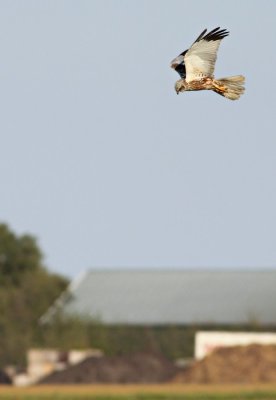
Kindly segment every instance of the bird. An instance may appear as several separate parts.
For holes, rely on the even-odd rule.
[[[203,31],[194,42],[189,49],[186,50],[173,59],[170,66],[180,75],[181,79],[177,80],[175,84],[175,89],[176,93],[187,91],[211,90],[231,100],[238,100],[245,90],[244,85],[245,80],[244,76],[240,75],[233,76],[219,79],[215,79],[214,74],[215,65],[217,57],[217,53],[222,39],[229,35],[229,31],[217,27],[208,33],[206,28]]]

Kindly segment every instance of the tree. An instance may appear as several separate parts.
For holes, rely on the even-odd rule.
[[[43,268],[42,265],[42,254],[36,242],[35,238],[29,235],[16,236],[8,227],[6,224],[0,224],[0,285],[16,285],[20,286],[22,276],[27,272],[33,272]]]
[[[68,282],[65,278],[47,271],[43,264],[43,256],[35,238],[29,235],[25,235],[19,236],[12,232],[6,224],[0,224],[0,366],[11,364],[23,364],[25,358],[26,350],[35,344],[39,333],[38,319],[67,286]]]

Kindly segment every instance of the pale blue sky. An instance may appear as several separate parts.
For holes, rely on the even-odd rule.
[[[276,267],[276,82],[275,75],[276,1],[203,1],[199,2],[147,0],[95,1],[15,1],[0,1],[0,121],[1,143],[0,174],[1,189],[0,204],[0,218],[18,233],[28,232],[36,236],[45,254],[45,262],[50,269],[71,276],[92,267]],[[212,29],[218,26],[230,29],[230,36],[224,39],[219,52],[216,70],[217,77],[239,74],[246,75],[246,94],[238,101],[232,102],[210,92],[175,94],[174,83],[179,77],[169,66],[170,60],[188,47],[204,28]]]

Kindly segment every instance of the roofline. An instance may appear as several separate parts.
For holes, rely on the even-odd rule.
[[[77,288],[86,277],[89,274],[90,270],[83,270],[73,279],[71,281],[66,291],[74,292]]]
[[[157,272],[187,272],[191,273],[214,272],[218,273],[231,272],[249,273],[252,272],[276,272],[276,264],[275,266],[265,267],[254,266],[248,267],[186,267],[176,267],[178,266],[169,267],[165,266],[163,267],[157,266],[159,267],[136,267],[138,266],[130,267],[125,266],[121,267],[110,267],[110,266],[92,267],[90,268],[83,273],[84,276],[92,272],[104,272],[102,273],[111,272]],[[72,279],[77,281],[82,277],[79,275],[75,278]]]
[[[57,310],[62,308],[62,307],[68,298],[77,288],[85,278],[89,272],[87,271],[82,271],[78,276],[71,281],[67,287],[58,297],[54,302],[38,320],[39,324],[43,325],[46,324],[51,321]]]

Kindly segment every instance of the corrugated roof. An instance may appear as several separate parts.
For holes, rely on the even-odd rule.
[[[276,324],[276,270],[265,271],[255,270],[245,271],[229,270],[171,270],[167,269],[135,270],[92,270],[87,272],[78,282],[71,285],[71,300],[63,303],[64,311],[68,314],[75,314],[98,318],[104,323],[113,324],[147,324],[151,325],[168,324],[205,324],[209,323],[224,324],[241,324],[255,322],[266,324]]]

